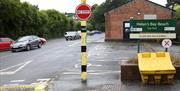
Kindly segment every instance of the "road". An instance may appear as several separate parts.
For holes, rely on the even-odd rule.
[[[29,51],[25,51],[13,53],[9,51],[4,52],[0,52],[0,85],[11,84],[27,84],[38,83],[39,80],[44,79],[50,79],[54,78],[60,73],[69,74],[69,72],[76,70],[76,71],[80,71],[81,58],[81,50],[80,40],[69,41],[65,41],[64,37],[59,39],[56,39],[48,41],[46,45],[45,45],[40,49],[36,49]],[[89,59],[90,63],[89,61],[88,66],[93,69],[89,70],[90,71],[97,70],[99,66],[100,67],[104,65],[103,70],[107,71],[107,68],[107,67],[111,68],[109,69],[108,70],[113,71],[119,71],[119,65],[117,65],[113,67],[113,65],[117,64],[120,60],[120,58],[127,59],[125,56],[117,58],[107,58],[110,56],[107,56],[104,58],[98,57],[100,58]],[[100,51],[107,49],[99,44],[104,41],[104,34],[98,34],[93,36],[88,36],[88,58],[92,57],[93,56],[97,56],[100,54],[108,55],[105,52],[107,51]],[[105,60],[104,59],[112,60],[117,61],[112,63],[110,62],[101,62]],[[110,53],[114,51],[110,50],[108,51],[107,52]],[[95,50],[99,50],[99,52],[94,52]],[[109,47],[111,47],[109,42]]]
[[[60,39],[56,39],[48,41],[47,44],[40,49],[30,50],[32,51],[24,51],[15,53],[11,53],[10,51],[0,53],[0,83],[1,85],[6,84],[28,84],[33,83],[37,81],[37,79],[52,78],[57,73],[55,72],[60,72],[68,69],[72,69],[80,60],[80,42],[79,40],[69,41],[65,41],[64,37]],[[90,35],[88,38],[88,42],[96,41],[101,39],[105,36],[103,34],[101,35],[96,35],[92,37]],[[91,46],[89,46],[89,49],[91,49]]]
[[[93,36],[88,36],[87,40],[88,44],[87,48],[88,48],[87,54],[88,64],[87,63],[88,69],[88,85],[84,86],[81,82],[80,76],[81,64],[81,50],[80,40],[67,41],[63,38],[49,40],[46,45],[39,49],[35,49],[30,51],[25,51],[13,53],[9,51],[4,52],[0,52],[0,85],[9,85],[13,84],[22,85],[38,83],[43,80],[51,79],[54,82],[52,87],[54,91],[70,91],[68,90],[78,91],[85,90],[83,89],[90,90],[98,89],[100,88],[107,89],[114,86],[113,84],[118,82],[120,79],[120,71],[121,73],[120,67],[121,61],[127,60],[130,58],[137,56],[137,47],[136,43],[116,42],[104,42],[104,38],[105,34],[97,34]],[[175,53],[177,56],[180,53],[179,46],[173,46],[170,50],[171,53]],[[158,44],[149,46],[153,46],[154,50],[161,51],[165,50],[162,48]],[[149,49],[141,45],[141,52],[145,51],[149,51]],[[118,87],[120,86],[115,86]]]

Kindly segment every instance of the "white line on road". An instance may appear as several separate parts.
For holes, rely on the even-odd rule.
[[[74,46],[81,43],[77,42],[69,45],[67,46],[70,47]]]
[[[79,72],[63,72],[64,75],[78,75],[82,73]]]
[[[25,62],[25,64],[20,67],[16,70],[13,72],[15,73],[19,71],[27,65],[33,61],[27,61],[29,62]]]
[[[91,73],[89,74],[96,75],[107,74],[111,74],[115,73],[113,74],[117,73],[121,73],[121,71],[112,71],[110,72],[105,72],[95,73]]]
[[[12,75],[19,71],[29,64],[29,63],[33,62],[31,61],[33,60],[29,61],[15,65],[4,69],[0,70],[0,75]],[[4,71],[12,69],[17,67],[20,66],[19,68],[14,71],[10,71],[4,72]]]
[[[16,83],[18,83],[26,81],[24,80],[13,80],[9,82]]]
[[[81,63],[77,64],[75,64],[74,67],[76,68],[80,68],[81,67]],[[87,62],[87,67],[89,67],[93,65],[89,63],[88,64]]]
[[[46,82],[47,80],[47,82],[51,80],[51,78],[45,78],[43,79],[37,79],[37,81],[42,82]]]
[[[10,86],[18,86],[20,84],[16,83],[14,84],[4,84],[3,86],[7,87]],[[1,91],[1,90],[0,89],[0,91]]]
[[[90,63],[87,63],[87,67],[101,67],[103,65],[94,65]],[[75,64],[74,67],[76,68],[80,68],[81,67],[81,63],[77,64]]]
[[[95,51],[93,50],[91,50],[87,52],[87,57],[89,57],[95,54]],[[96,49],[100,46],[98,45],[97,45],[93,48]]]
[[[15,65],[4,69],[0,70],[0,72],[11,69],[18,66],[23,65],[25,63],[21,63],[16,65]]]
[[[86,72],[91,75],[97,75],[108,74],[112,74],[115,73],[113,74],[117,73],[121,73],[121,71],[113,71],[101,72],[97,72],[93,71],[95,72],[91,71],[93,72]],[[67,75],[78,75],[82,73],[80,72],[65,72],[62,74]]]

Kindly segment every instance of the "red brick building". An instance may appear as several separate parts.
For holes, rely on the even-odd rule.
[[[172,17],[172,12],[174,12],[170,9],[160,5],[152,2],[148,0],[132,0],[132,1],[122,6],[110,11],[109,12],[105,14],[105,26],[106,32],[105,39],[108,40],[124,40],[126,35],[125,32],[124,33],[126,27],[130,26],[127,22],[131,19],[137,20],[148,19],[171,19]]]

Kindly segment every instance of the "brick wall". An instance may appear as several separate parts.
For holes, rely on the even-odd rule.
[[[171,19],[171,15],[172,11],[168,9],[154,3],[148,2],[150,1],[142,0],[135,0],[133,1],[128,3],[122,6],[107,13],[105,17],[106,29],[106,40],[123,40],[123,22],[125,21],[129,21],[133,16],[133,19],[144,19],[144,15],[147,14],[153,14],[157,16],[157,19]],[[140,13],[138,16],[138,12]]]

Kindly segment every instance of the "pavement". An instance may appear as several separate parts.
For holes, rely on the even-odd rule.
[[[46,45],[43,46],[43,48],[29,51],[25,51],[14,53],[9,52],[11,51],[0,52],[0,88],[6,86],[12,86],[19,87],[9,91],[33,91],[32,87],[35,88],[43,84],[48,84],[48,90],[51,91],[179,91],[180,87],[180,81],[175,81],[173,85],[164,85],[160,86],[144,85],[140,82],[121,82],[120,75],[121,71],[120,66],[121,62],[130,59],[128,58],[136,57],[137,53],[137,48],[136,43],[110,42],[104,42],[104,34],[98,34],[93,36],[88,36],[88,43],[87,47],[88,51],[87,50],[88,55],[87,59],[88,61],[88,77],[87,82],[82,82],[80,77],[81,63],[81,49],[80,40],[69,41],[65,41],[64,38],[49,40]],[[176,55],[180,55],[180,46],[174,46],[170,48],[170,52]],[[165,51],[159,44],[155,44],[147,43],[147,45],[152,46],[159,51]],[[151,48],[141,46],[141,52],[151,51]],[[24,88],[29,86],[29,89]],[[7,91],[9,90],[1,90],[3,91]]]
[[[121,62],[130,59],[128,58],[136,57],[137,52],[137,48],[136,43],[132,43],[112,42],[95,42],[97,43],[92,43],[88,45],[93,45],[98,48],[94,48],[94,50],[91,50],[96,54],[88,56],[88,62],[90,63],[94,63],[98,66],[92,66],[88,67],[88,77],[87,82],[81,82],[80,73],[79,69],[65,73],[59,74],[53,81],[50,85],[50,91],[179,91],[180,87],[180,81],[176,80],[172,85],[145,85],[138,81],[128,82],[121,82],[120,75],[121,71],[120,68]],[[141,52],[152,52],[152,48],[156,52],[163,51],[166,49],[162,48],[160,44],[155,44],[147,43],[145,44],[149,46],[147,47],[141,46]],[[171,53],[177,56],[180,55],[180,46],[172,46],[169,50]]]

